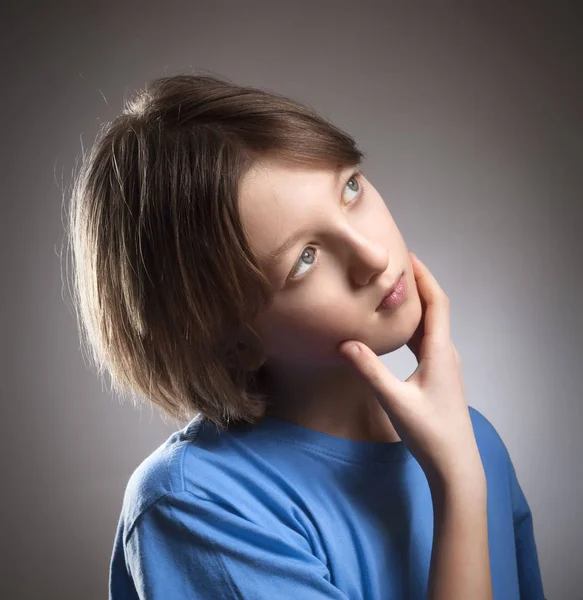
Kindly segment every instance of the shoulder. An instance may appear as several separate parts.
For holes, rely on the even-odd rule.
[[[489,462],[494,461],[500,465],[507,465],[510,458],[507,447],[493,424],[484,414],[474,407],[469,406],[469,410],[476,440],[483,460]]]
[[[124,493],[122,509],[123,519],[128,530],[132,528],[139,517],[151,507],[166,496],[180,494],[186,490],[184,471],[185,460],[195,461],[200,453],[197,448],[201,422],[195,419],[182,429],[173,433],[135,468],[128,480]]]
[[[175,432],[138,465],[130,476],[125,490],[122,512],[126,530],[128,534],[139,519],[155,506],[180,502],[207,506],[209,502],[214,502],[233,510],[240,510],[240,505],[247,506],[252,516],[260,510],[261,504],[258,500],[265,492],[270,480],[279,475],[253,448],[244,443],[244,435],[237,436],[228,431],[219,432],[211,423],[195,419],[183,429]],[[250,482],[259,482],[259,486]]]

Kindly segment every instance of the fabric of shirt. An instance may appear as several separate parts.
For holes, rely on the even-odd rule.
[[[334,436],[269,416],[253,425],[220,431],[211,423],[197,417],[181,430],[175,432],[136,468],[128,481],[113,546],[109,577],[109,600],[213,600],[222,599],[261,600],[426,600],[433,536],[433,502],[425,473],[404,443],[357,441]],[[476,408],[468,407],[486,476],[489,549],[494,600],[544,600],[531,512],[506,447],[492,424]]]

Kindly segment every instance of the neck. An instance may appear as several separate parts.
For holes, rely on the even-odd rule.
[[[321,372],[300,373],[264,365],[262,374],[265,385],[263,391],[268,395],[270,403],[264,415],[288,421],[335,436],[357,441],[396,442],[401,440],[386,413],[367,383],[349,366]]]

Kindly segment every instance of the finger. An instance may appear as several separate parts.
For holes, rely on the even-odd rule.
[[[464,398],[466,397],[465,384],[463,377],[463,372],[461,358],[452,340],[451,344],[459,373],[462,390]]]
[[[461,367],[461,358],[453,342],[453,340],[451,343],[454,354],[458,367]]]
[[[339,345],[339,353],[356,369],[372,388],[378,400],[390,415],[400,415],[400,409],[408,390],[407,386],[396,377],[389,370],[375,353],[363,343],[352,340],[346,340]],[[355,345],[358,349],[357,353],[350,352],[348,347]]]
[[[412,261],[417,288],[421,298],[426,304],[424,328],[425,327],[424,343],[426,342],[428,346],[442,348],[448,347],[451,342],[450,321],[450,303],[449,299],[435,278],[423,262],[413,255]]]
[[[421,360],[421,344],[423,340],[424,334],[425,308],[423,309],[421,318],[417,328],[409,340],[406,344],[408,348],[409,348],[416,357],[418,364]]]

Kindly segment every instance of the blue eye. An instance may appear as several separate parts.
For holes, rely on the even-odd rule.
[[[356,193],[356,195],[352,202],[358,201],[363,194],[364,190],[364,186],[360,180],[361,173],[357,170],[350,176],[345,185],[346,188],[352,181],[356,182],[356,189],[351,190]],[[290,280],[293,281],[299,278],[302,278],[307,271],[314,270],[312,269],[307,269],[298,277],[299,268],[303,259],[304,254],[309,254],[311,250],[315,251],[315,248],[311,246],[305,246],[296,265],[290,274]],[[310,265],[314,264],[315,258],[311,258]]]

